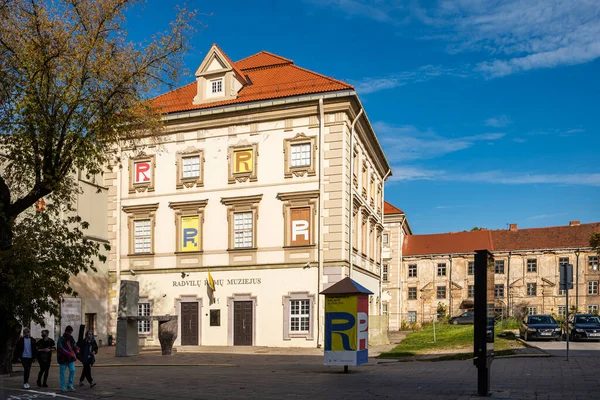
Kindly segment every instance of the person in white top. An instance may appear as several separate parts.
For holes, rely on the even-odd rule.
[[[23,335],[17,344],[17,353],[18,357],[22,364],[24,369],[24,388],[29,389],[30,387],[28,383],[30,372],[31,366],[33,361],[37,354],[36,342],[35,339],[30,336],[30,332],[29,328],[23,328]]]

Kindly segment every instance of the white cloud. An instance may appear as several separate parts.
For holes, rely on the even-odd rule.
[[[553,214],[545,214],[537,215],[525,218],[528,220],[546,219],[555,217],[567,215],[567,213],[557,213]]]
[[[466,73],[457,69],[447,68],[437,65],[424,65],[412,71],[406,71],[381,77],[369,77],[358,80],[349,80],[359,94],[362,95],[393,88],[399,87],[411,83],[416,83],[425,82],[437,77],[444,76],[467,77]]]
[[[496,127],[504,127],[512,123],[511,119],[508,116],[504,115],[499,115],[501,116],[494,117],[489,119],[485,121],[485,125],[487,126]]]
[[[419,180],[442,181],[467,182],[474,182],[517,185],[526,184],[548,184],[571,185],[600,186],[600,173],[549,174],[529,173],[514,173],[497,170],[484,171],[480,172],[467,172],[463,173],[454,171],[434,170],[417,167],[398,166],[392,168],[392,174],[391,181],[406,181]]]
[[[414,126],[410,125],[398,126],[390,125],[384,122],[377,122],[372,125],[379,138],[389,160],[393,162],[404,162],[419,159],[429,159],[439,157],[451,153],[472,147],[476,142],[494,141],[500,139],[506,135],[503,133],[487,133],[451,138],[440,136],[434,131],[430,129],[423,131]]]

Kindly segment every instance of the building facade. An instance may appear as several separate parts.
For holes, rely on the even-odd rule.
[[[234,63],[214,44],[196,72],[196,81],[152,100],[162,111],[166,129],[158,140],[147,140],[143,149],[120,148],[123,165],[104,174],[108,193],[108,236],[111,246],[109,261],[110,297],[108,332],[115,336],[120,280],[134,280],[140,283],[139,315],[178,315],[179,331],[175,345],[236,345],[314,347],[323,344],[323,299],[318,293],[348,275],[373,292],[369,313],[378,315],[381,307],[381,244],[383,229],[383,185],[391,170],[355,92],[351,85],[297,67],[292,61],[264,51]],[[140,321],[138,327],[141,345],[159,345],[156,322]],[[209,275],[214,281],[214,292],[209,284]]]
[[[600,302],[598,287],[600,280],[598,256],[588,245],[591,234],[600,231],[600,223],[581,224],[577,221],[572,221],[568,226],[527,229],[518,229],[517,224],[511,224],[509,230],[493,230],[425,235],[407,235],[404,239],[400,269],[394,267],[398,264],[391,263],[390,274],[398,274],[400,293],[390,308],[399,307],[400,327],[430,322],[439,315],[456,315],[473,307],[474,285],[474,250],[489,249],[495,258],[495,287],[496,313],[504,316],[540,313],[563,317],[565,313],[565,293],[559,290],[559,265],[571,263],[574,267],[574,289],[569,291],[569,305],[576,307],[579,312],[597,313]],[[391,252],[397,251],[395,246]]]

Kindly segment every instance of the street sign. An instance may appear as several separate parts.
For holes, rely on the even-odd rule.
[[[573,264],[561,264],[559,267],[560,276],[559,289],[562,290],[573,289]]]

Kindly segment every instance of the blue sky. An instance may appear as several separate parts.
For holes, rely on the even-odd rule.
[[[186,4],[200,12],[198,30],[192,39],[193,50],[185,57],[190,76],[182,81],[187,84],[212,43],[216,43],[235,61],[264,49],[291,59],[298,65],[354,84],[392,166],[393,175],[386,185],[386,199],[406,212],[414,234],[467,230],[475,226],[504,230],[510,222],[523,227],[566,225],[571,220],[600,221],[600,2],[596,0],[408,1],[390,0],[206,1],[190,0]],[[130,13],[131,39],[138,40],[164,28],[173,14],[173,2],[153,0]]]

